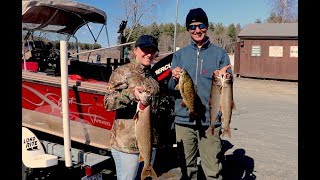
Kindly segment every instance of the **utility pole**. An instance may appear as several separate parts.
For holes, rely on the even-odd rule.
[[[179,0],[176,0],[176,18],[175,22],[174,35],[174,41],[173,52],[177,51],[176,50],[176,36],[177,26],[178,12],[178,6]]]

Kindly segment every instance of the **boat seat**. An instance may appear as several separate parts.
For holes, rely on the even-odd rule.
[[[46,154],[42,145],[40,141],[35,135],[35,134],[28,129],[29,128],[22,127],[22,160],[25,166],[31,168],[44,168],[53,166],[58,164],[58,157],[54,155]]]

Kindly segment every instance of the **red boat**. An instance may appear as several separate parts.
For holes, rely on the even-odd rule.
[[[89,23],[101,24],[102,28],[106,27],[107,16],[105,12],[89,5],[71,1],[45,0],[22,0],[22,25],[24,34],[22,64],[22,154],[23,166],[27,170],[22,174],[26,177],[35,176],[32,172],[40,168],[41,173],[45,167],[49,171],[58,164],[58,159],[65,161],[66,167],[83,167],[81,173],[76,173],[83,179],[102,179],[101,171],[108,166],[100,164],[111,163],[111,156],[98,154],[84,148],[89,147],[105,150],[109,149],[110,130],[113,124],[115,111],[106,111],[103,104],[104,92],[108,85],[107,81],[113,68],[109,64],[85,62],[79,60],[80,51],[72,54],[67,49],[67,42],[73,37],[77,48],[78,40],[75,36],[76,31]],[[34,39],[36,32],[53,33],[61,35],[60,48],[54,47],[52,43]],[[77,149],[71,146],[72,141],[84,146]],[[63,140],[63,144],[58,140]]]
[[[120,59],[120,64],[115,64],[96,62],[86,62],[78,60],[80,54],[103,50],[111,47],[97,49],[85,52],[78,52],[71,54],[64,45],[73,37],[77,48],[78,40],[75,36],[76,31],[89,23],[101,24],[102,28],[106,27],[107,14],[99,9],[88,5],[72,1],[48,0],[22,0],[22,25],[25,35],[23,40],[22,75],[22,144],[23,164],[29,168],[46,168],[57,164],[57,157],[64,158],[68,167],[75,165],[85,167],[86,171],[83,179],[101,179],[101,168],[98,164],[109,162],[111,158],[104,153],[92,154],[91,149],[86,152],[85,148],[76,149],[70,146],[71,141],[89,147],[105,151],[109,150],[110,131],[115,117],[115,111],[106,111],[103,102],[105,91],[109,85],[107,81],[113,69],[127,61]],[[165,88],[170,72],[172,53],[161,55],[156,59],[156,63],[153,67],[162,88],[162,95],[154,121],[163,143],[175,143],[171,129],[173,106],[173,101],[166,93]],[[53,46],[52,43],[34,39],[35,32],[57,33],[65,38],[60,42],[60,50]],[[52,139],[57,138],[64,141],[63,146]],[[112,46],[117,47],[133,44],[129,43]],[[100,169],[95,170],[96,174],[88,173],[97,167]],[[68,163],[68,157],[72,162]]]
[[[103,82],[89,82],[69,79],[69,103],[69,109],[70,113],[69,117],[70,121],[70,126],[71,140],[97,147],[102,149],[108,148],[108,143],[109,133],[113,123],[115,112],[113,111],[106,111],[103,105],[103,100],[104,90],[107,86],[107,83]],[[60,77],[54,77],[32,72],[23,72],[22,83],[22,120],[23,126],[58,136],[63,137],[62,106],[61,98]]]
[[[102,24],[102,29],[106,24],[106,14],[102,10],[86,5],[75,2],[51,1],[23,1],[22,16],[23,30],[27,31],[24,41],[24,55],[30,53],[31,55],[28,59],[24,56],[22,66],[22,126],[58,136],[63,137],[62,106],[60,64],[59,50],[54,48],[48,49],[44,42],[38,40],[30,39],[34,32],[38,31],[59,33],[65,35],[67,40],[74,36],[77,30],[90,22]],[[68,98],[71,140],[104,149],[108,149],[108,140],[115,115],[115,111],[106,111],[103,105],[103,99],[104,91],[108,86],[107,82],[95,77],[83,77],[84,72],[94,71],[98,68],[106,72],[110,70],[104,65],[84,62],[80,62],[78,58],[69,56],[68,61],[69,78],[68,81]],[[29,47],[28,52],[25,47]]]

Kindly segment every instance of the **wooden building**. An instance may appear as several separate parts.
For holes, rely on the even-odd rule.
[[[238,76],[285,80],[298,80],[298,23],[265,23],[261,24],[250,24],[244,27],[242,31],[238,35],[238,39],[235,45],[234,73]]]

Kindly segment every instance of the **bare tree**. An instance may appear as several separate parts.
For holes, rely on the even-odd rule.
[[[126,36],[126,42],[128,42],[130,38],[132,33],[141,22],[142,17],[153,19],[153,17],[151,14],[152,10],[154,9],[156,5],[160,3],[161,0],[121,0],[121,3],[124,8],[125,14],[125,19],[124,19],[130,27],[129,31]]]
[[[227,38],[228,40],[227,34],[226,27],[224,27],[222,23],[217,23],[214,27],[214,29],[212,33],[209,30],[208,35],[212,41],[213,42],[217,45],[225,49],[227,44]]]
[[[188,45],[189,44],[190,44],[191,40],[190,33],[188,31],[184,31],[179,33],[178,33],[176,38],[177,40],[176,45],[177,43],[176,47],[178,47],[182,48]]]
[[[159,48],[160,52],[164,53],[172,51],[173,47],[172,46],[173,39],[170,35],[162,34],[159,38]]]
[[[297,4],[297,0],[270,0],[272,8],[272,12],[282,21],[278,23],[282,23],[293,22],[297,17],[298,11]]]

